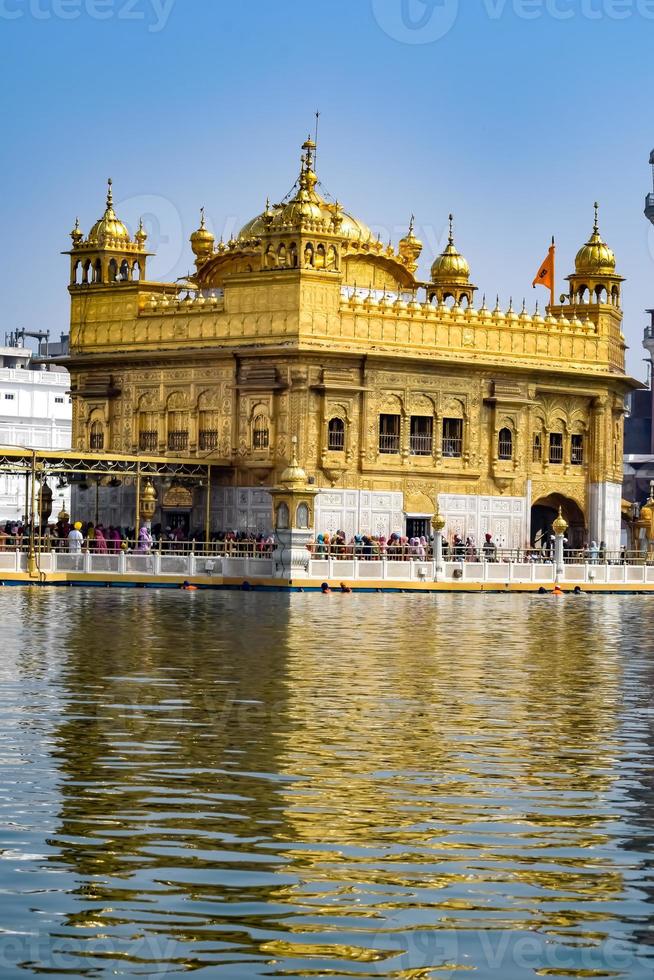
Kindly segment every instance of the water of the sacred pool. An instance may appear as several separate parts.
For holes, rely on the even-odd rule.
[[[651,977],[654,964],[654,604],[650,597],[299,594],[0,588],[1,643],[0,732],[0,976],[5,980],[30,976],[211,978],[308,977],[440,980],[445,977]]]

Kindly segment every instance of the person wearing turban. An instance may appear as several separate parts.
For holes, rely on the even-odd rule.
[[[83,540],[84,540],[81,530],[82,526],[81,522],[75,522],[68,535],[68,547],[69,553],[76,554],[80,554],[82,549]]]

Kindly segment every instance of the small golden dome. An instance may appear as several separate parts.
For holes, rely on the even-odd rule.
[[[563,516],[562,509],[563,508],[559,508],[558,516],[553,523],[552,527],[555,534],[563,536],[567,531],[569,526],[568,523]]]
[[[73,244],[73,248],[79,245],[83,239],[83,234],[80,228],[79,219],[80,218],[76,218],[74,227],[70,234]]]
[[[616,267],[616,261],[615,254],[602,239],[599,232],[598,216],[599,204],[595,202],[595,220],[592,234],[590,239],[579,251],[576,256],[575,265],[576,274],[596,276],[609,275],[615,275]]]
[[[423,243],[417,237],[414,232],[415,224],[415,217],[412,213],[410,220],[408,231],[406,235],[399,241],[399,250],[401,255],[403,251],[406,251],[416,249],[421,251],[423,247]]]
[[[88,236],[87,243],[102,246],[109,244],[124,244],[130,241],[129,231],[122,221],[118,219],[113,208],[112,181],[109,177],[105,214],[93,226]]]
[[[144,246],[147,240],[148,236],[145,230],[142,217],[139,221],[139,226],[135,235],[135,241],[140,247]]]
[[[157,492],[151,480],[147,478],[141,490],[141,500],[151,502],[157,500]]]
[[[431,268],[431,281],[436,283],[440,281],[464,285],[468,283],[470,275],[470,268],[466,260],[456,249],[453,236],[453,215],[449,214],[450,227],[448,245],[444,251],[436,259]]]
[[[292,458],[288,467],[281,473],[280,483],[289,488],[306,486],[308,478],[306,472],[299,464],[297,457],[297,439],[294,435],[293,440],[293,445]]]
[[[215,239],[212,233],[206,228],[205,217],[205,210],[203,206],[201,209],[201,220],[200,227],[191,235],[190,240],[193,253],[198,257],[206,257],[212,254]]]

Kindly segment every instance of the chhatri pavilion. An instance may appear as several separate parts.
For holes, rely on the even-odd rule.
[[[487,532],[506,548],[526,547],[548,529],[561,506],[573,546],[594,538],[617,550],[620,540],[624,400],[633,383],[626,375],[619,275],[614,254],[600,237],[598,221],[578,254],[566,296],[542,315],[477,305],[469,265],[457,249],[452,231],[426,282],[416,277],[422,247],[412,224],[397,246],[383,244],[362,221],[322,194],[314,166],[315,142],[304,142],[299,178],[285,201],[269,205],[227,243],[217,243],[203,221],[191,237],[196,272],[182,285],[147,280],[147,236],[142,224],[132,236],[115,212],[110,183],[105,212],[85,236],[76,222],[70,252],[70,358],[74,449],[211,461],[213,477],[208,501],[206,485],[158,485],[156,521],[200,529],[211,514],[211,530],[272,530],[272,495],[297,446],[298,462],[315,491],[314,532],[427,534],[438,503],[447,531],[481,541]],[[129,488],[104,491],[101,518],[107,523],[133,524],[133,510],[125,515]],[[76,517],[85,505],[78,493]]]

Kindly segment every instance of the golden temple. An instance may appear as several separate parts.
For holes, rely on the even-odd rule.
[[[267,207],[227,242],[216,243],[203,218],[191,238],[196,270],[182,285],[147,280],[147,237],[142,222],[133,237],[115,213],[110,182],[105,212],[86,237],[76,221],[70,252],[71,327],[68,366],[72,377],[73,449],[203,459],[215,467],[210,501],[201,485],[185,495],[158,487],[158,517],[164,523],[183,518],[189,527],[201,527],[210,512],[212,529],[271,530],[271,496],[291,458],[293,437],[297,439],[297,461],[315,490],[315,532],[428,534],[437,500],[448,531],[479,541],[489,532],[503,548],[525,547],[548,528],[562,506],[573,546],[594,539],[617,551],[620,541],[624,398],[634,383],[626,376],[620,277],[615,257],[600,235],[597,214],[591,236],[578,253],[567,294],[541,314],[476,304],[469,265],[456,247],[451,217],[448,244],[432,265],[428,282],[416,277],[422,248],[412,221],[397,247],[383,244],[364,223],[321,194],[315,167],[315,141],[304,142],[299,177],[287,199]]]

